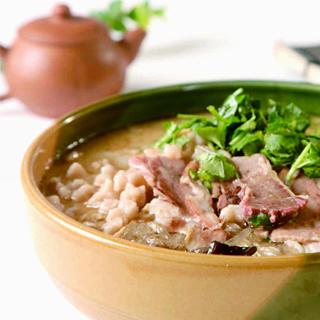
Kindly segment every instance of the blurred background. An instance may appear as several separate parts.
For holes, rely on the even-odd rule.
[[[225,1],[205,0],[198,1],[192,0],[156,0],[150,2],[157,6],[166,6],[166,18],[153,21],[149,29],[149,33],[139,57],[131,67],[127,79],[126,90],[130,90],[171,83],[186,81],[239,78],[280,79],[288,79],[301,80],[284,70],[275,60],[273,54],[273,46],[276,41],[280,40],[292,43],[307,43],[319,41],[318,22],[318,2],[310,0],[304,1],[273,0],[265,1],[244,0],[240,1],[224,0]],[[26,21],[49,13],[56,2],[51,0],[38,1],[34,0],[22,1],[13,0],[0,4],[0,43],[9,45],[15,37],[17,27]],[[85,15],[96,9],[103,8],[109,1],[94,0],[88,1],[66,1],[75,13]],[[123,3],[130,5],[138,1],[127,0]]]
[[[262,1],[248,0],[237,1],[193,0],[164,0],[150,2],[156,6],[166,7],[165,19],[156,19],[150,26],[147,37],[137,58],[128,70],[124,91],[128,91],[182,82],[235,79],[271,79],[295,81],[306,81],[303,77],[288,70],[274,58],[274,44],[279,41],[295,45],[307,45],[320,43],[318,1],[266,0]],[[25,211],[19,179],[21,159],[27,147],[34,138],[38,134],[53,121],[30,113],[18,100],[11,99],[0,103],[0,139],[1,155],[0,178],[0,195],[3,205],[1,211],[3,223],[0,234],[0,250],[1,254],[0,273],[0,290],[1,298],[0,319],[86,319],[62,298],[38,263],[32,248],[25,215]],[[57,2],[52,0],[12,0],[0,2],[0,44],[10,46],[20,25],[34,18],[48,14]],[[66,2],[76,14],[87,15],[93,10],[100,9],[108,5],[108,1],[97,1],[71,0]],[[0,93],[5,92],[6,84],[0,73]],[[138,1],[126,0],[125,4],[130,6]]]

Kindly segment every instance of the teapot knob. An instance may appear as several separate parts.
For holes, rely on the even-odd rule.
[[[54,7],[52,12],[53,16],[63,18],[67,18],[71,17],[71,14],[70,9],[67,5],[63,4],[59,4]]]

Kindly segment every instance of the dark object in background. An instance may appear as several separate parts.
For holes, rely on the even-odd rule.
[[[291,46],[281,42],[276,44],[275,49],[275,54],[278,60],[289,69],[298,74],[304,77],[309,81],[315,83],[320,83],[320,46],[300,46],[302,47]]]
[[[4,71],[9,87],[9,93],[2,96],[2,99],[12,96],[22,101],[29,109],[38,114],[51,117],[57,117],[76,108],[120,91],[124,82],[126,68],[135,57],[146,34],[144,30],[138,29],[125,33],[122,40],[117,42],[112,40],[106,25],[90,18],[73,16],[66,5],[59,5],[54,8],[52,16],[35,20],[25,25],[19,29],[17,38],[10,50],[0,46],[0,54],[4,61]]]

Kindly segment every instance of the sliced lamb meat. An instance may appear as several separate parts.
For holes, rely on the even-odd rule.
[[[260,213],[267,213],[270,217],[270,221],[273,223],[288,219],[298,213],[299,210],[304,207],[307,201],[304,196],[296,196],[279,178],[276,172],[272,170],[271,166],[268,160],[262,154],[255,154],[249,157],[235,157],[232,159],[241,174],[241,179],[233,181],[233,184],[241,188],[239,195],[241,199],[240,205],[244,208],[244,214],[247,218]]]
[[[300,176],[294,180],[292,185],[291,188],[292,189],[294,193],[308,196],[308,200],[306,205],[304,209],[303,208],[303,213],[307,216],[311,217],[312,216],[320,216],[320,189],[317,184],[316,180],[312,179],[309,178],[303,175]]]
[[[263,175],[264,176],[269,174],[272,169],[270,163],[266,157],[261,154],[255,154],[251,156],[245,156],[233,157],[232,160],[236,166],[240,173],[242,177],[246,178],[259,175]]]
[[[304,243],[320,241],[320,188],[318,187],[317,180],[309,178],[301,174],[291,183],[291,188],[294,193],[301,194],[307,196],[308,198],[306,206],[302,208],[301,213],[295,221],[289,223],[282,227],[275,229],[271,234],[272,241],[281,242],[288,240],[293,240],[302,243]],[[284,179],[287,173],[288,169],[283,169],[278,175],[283,179]]]
[[[180,178],[184,171],[186,165],[185,165],[184,161],[177,159],[170,159],[166,157],[153,157],[139,156],[135,156],[129,159],[129,166],[140,170],[148,184],[154,189],[156,195],[161,195],[167,198],[173,203],[182,206],[184,203],[184,195],[181,189],[180,182]]]
[[[290,222],[284,226],[278,228],[273,230],[270,237],[272,241],[277,242],[283,242],[287,240],[292,240],[296,241],[300,243],[304,243],[320,241],[320,220],[312,219],[306,220],[302,217],[298,216],[300,217],[295,221]]]
[[[154,196],[159,196],[170,202],[175,205],[182,207],[184,203],[184,197],[183,193],[181,189],[179,180],[184,171],[186,165],[183,160],[177,159],[170,159],[166,157],[157,156],[153,157],[141,156],[135,156],[130,158],[128,162],[130,167],[139,170],[142,174],[147,182],[153,190]]]
[[[150,158],[143,156],[137,156],[130,159],[129,164],[130,166],[141,170],[147,182],[154,188],[155,194],[158,194],[163,197],[182,208],[187,213],[193,217],[194,221],[202,225],[203,228],[216,229],[220,229],[220,223],[218,217],[216,216],[212,207],[212,201],[211,196],[207,190],[199,183],[191,181],[185,169],[186,165],[182,160],[172,159],[165,157],[158,157]]]
[[[210,228],[212,228],[212,225],[219,225],[219,218],[215,215],[212,204],[212,198],[210,194],[206,188],[198,181],[194,181],[190,178],[189,173],[189,169],[198,170],[198,163],[195,161],[191,161],[186,167],[183,174],[180,179],[180,185],[182,190],[184,194],[184,204],[185,208],[194,218],[195,222],[200,222]]]
[[[299,194],[307,196],[308,198],[306,206],[302,210],[301,216],[302,214],[306,218],[316,217],[320,217],[320,187],[319,187],[316,179],[309,178],[302,174],[301,174],[296,178],[294,179],[290,187],[295,194]],[[288,171],[287,169],[283,169],[279,174],[279,178],[284,180],[286,176]]]
[[[214,192],[212,193],[212,197],[217,199],[217,204],[216,204],[218,211],[220,211],[229,205],[235,205],[240,203],[239,193],[241,189],[241,187],[240,186],[236,186],[233,182],[225,181],[227,182],[221,182],[213,183],[213,188]]]

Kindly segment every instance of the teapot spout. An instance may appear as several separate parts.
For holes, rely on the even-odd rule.
[[[9,50],[9,49],[5,47],[0,45],[0,58],[4,59]]]
[[[132,31],[128,31],[124,36],[122,40],[118,42],[118,46],[121,51],[125,57],[128,64],[129,64],[133,61],[137,54],[139,50],[143,40],[145,38],[146,34],[147,33],[143,30],[141,29],[137,29]]]

